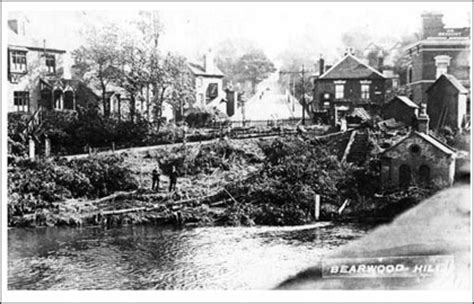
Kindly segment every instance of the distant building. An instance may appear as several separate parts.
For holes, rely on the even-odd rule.
[[[406,51],[409,58],[409,66],[407,70],[407,84],[409,88],[409,95],[414,102],[418,104],[427,102],[426,90],[443,74],[450,74],[457,78],[464,87],[470,90],[470,46],[471,42],[470,35],[470,28],[445,28],[442,21],[443,15],[435,13],[427,13],[422,15],[422,40],[419,41],[407,47]]]
[[[454,130],[461,129],[466,122],[470,120],[468,113],[471,111],[468,108],[468,96],[469,92],[454,76],[447,74],[442,74],[427,90],[427,112],[430,117],[430,129],[437,129],[448,126]]]
[[[196,94],[196,104],[197,106],[217,108],[224,113],[226,112],[226,105],[225,100],[226,94],[223,88],[223,81],[224,75],[215,64],[213,54],[211,50],[204,56],[203,64],[193,63],[189,63],[188,65],[194,77],[194,81]]]
[[[429,118],[423,108],[419,118],[418,124],[419,130],[412,132],[392,146],[388,148],[381,153],[381,177],[383,186],[387,188],[394,187],[405,188],[412,184],[427,185],[433,182],[439,182],[450,186],[454,180],[456,152],[450,147],[446,145],[427,133],[428,129]]]
[[[383,106],[382,114],[383,112],[383,118],[386,119],[394,118],[397,122],[403,122],[407,126],[412,126],[419,113],[419,106],[407,97],[405,96],[396,96]]]
[[[323,62],[319,64],[321,70],[320,76],[315,78],[314,82],[313,103],[313,107],[316,117],[328,116],[331,124],[339,124],[342,117],[349,113],[356,107],[365,109],[371,114],[378,112],[381,107],[384,103],[385,95],[385,83],[386,79],[381,72],[377,70],[355,57],[349,49],[341,60],[330,68],[326,70]]]

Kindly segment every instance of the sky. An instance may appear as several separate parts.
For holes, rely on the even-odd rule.
[[[470,26],[471,3],[458,2],[450,3],[412,3],[408,2],[390,3],[338,3],[240,3],[194,3],[158,4],[146,3],[139,5],[116,3],[113,8],[106,6],[98,6],[96,11],[91,3],[87,3],[87,10],[82,10],[83,6],[73,7],[61,7],[34,9],[29,6],[21,10],[28,18],[32,34],[45,37],[48,46],[72,50],[81,45],[82,39],[79,33],[85,24],[94,24],[99,26],[105,20],[119,23],[137,13],[136,9],[158,10],[164,26],[164,31],[160,43],[163,50],[176,52],[194,60],[207,49],[214,49],[225,39],[250,41],[263,50],[272,60],[277,61],[280,53],[290,50],[305,50],[309,57],[314,52],[315,62],[321,53],[329,60],[335,61],[343,54],[338,54],[341,43],[341,35],[348,31],[365,31],[376,41],[396,41],[399,37],[417,31],[421,25],[421,13],[425,11],[436,11],[444,14],[444,23],[450,27]]]

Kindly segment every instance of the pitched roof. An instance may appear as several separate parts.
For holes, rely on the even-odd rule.
[[[441,79],[445,79],[449,81],[459,92],[459,93],[463,93],[468,94],[468,90],[464,87],[458,79],[452,75],[448,74],[442,74],[426,91],[432,90],[431,89],[435,86],[436,86],[439,81],[441,81]]]
[[[370,120],[371,118],[370,114],[363,108],[361,107],[355,107],[350,114],[346,115],[348,116],[352,116],[361,118],[363,120]]]
[[[386,78],[380,72],[356,58],[356,57],[350,54],[348,54],[329,69],[322,75],[318,79],[356,79],[379,78]]]
[[[405,96],[401,96],[397,95],[390,101],[388,102],[390,103],[394,101],[395,100],[399,100],[405,104],[409,107],[418,109],[420,107],[410,99],[409,98]]]
[[[205,70],[204,67],[198,64],[194,63],[188,63],[188,66],[193,74],[197,76],[208,76],[223,77],[224,75],[217,67],[213,67],[213,68],[210,72]]]
[[[88,90],[94,95],[98,98],[100,98],[101,93],[97,90],[95,90],[85,84],[83,81],[75,79],[53,78],[47,78],[43,77],[41,78],[40,79],[40,83],[51,89],[59,89],[65,91],[70,90],[68,89],[76,90],[81,86],[82,86]]]
[[[382,152],[382,154],[394,148],[407,139],[415,135],[421,138],[429,143],[439,150],[446,154],[450,155],[454,155],[457,153],[454,149],[447,145],[443,143],[434,137],[430,135],[420,132],[414,131],[408,135],[403,138],[394,145],[393,146],[386,149]]]

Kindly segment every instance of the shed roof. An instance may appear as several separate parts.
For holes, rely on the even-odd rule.
[[[417,109],[420,107],[417,104],[407,97],[405,96],[395,96],[389,103],[393,102],[395,100],[399,100],[405,104],[409,107]]]
[[[446,154],[451,155],[455,155],[456,151],[451,147],[443,143],[434,137],[430,135],[421,132],[413,131],[413,132],[403,138],[394,145],[384,150],[382,153],[383,154],[393,149],[407,139],[413,136],[417,136],[421,138],[426,141],[439,150]]]
[[[371,118],[370,114],[363,108],[361,107],[356,107],[346,116],[349,116],[358,117],[365,121],[370,120]]]
[[[468,90],[464,87],[458,79],[452,75],[448,74],[443,74],[426,90],[427,92],[429,91],[434,87],[441,81],[445,79],[446,80],[454,86],[459,92],[459,93],[468,94]]]
[[[356,79],[379,78],[386,78],[380,72],[368,65],[363,62],[351,54],[347,54],[347,55],[329,69],[322,75],[318,79]]]

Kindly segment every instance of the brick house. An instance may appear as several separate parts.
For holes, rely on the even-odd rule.
[[[329,69],[320,71],[320,76],[314,79],[313,103],[314,115],[316,118],[325,116],[329,117],[329,123],[335,125],[340,124],[342,117],[349,113],[356,107],[365,109],[371,114],[377,113],[384,103],[385,93],[385,78],[382,73],[355,57],[351,52],[347,52],[343,58]],[[324,63],[319,65],[324,68]]]
[[[194,82],[196,94],[196,105],[203,107],[210,107],[219,109],[221,112],[226,113],[226,109],[227,107],[225,102],[226,94],[223,88],[223,81],[224,75],[216,65],[214,61],[213,53],[210,49],[204,57],[203,64],[193,63],[189,63],[188,66],[194,78]]]
[[[427,90],[427,112],[430,117],[430,129],[438,129],[447,126],[454,130],[460,130],[469,119],[468,114],[470,110],[467,103],[469,91],[453,76],[448,74],[442,74]]]
[[[408,94],[413,101],[418,104],[427,102],[426,90],[433,84],[440,75],[445,74],[450,74],[457,78],[463,86],[470,90],[470,28],[446,28],[442,21],[443,15],[434,13],[427,13],[422,15],[422,39],[411,45],[406,48],[406,53],[409,58],[409,63],[407,71],[407,85],[409,89]]]
[[[452,185],[454,180],[456,152],[450,147],[446,145],[427,133],[428,129],[429,119],[423,109],[418,121],[419,131],[414,131],[381,153],[381,175],[382,185],[386,188],[398,187],[405,188],[412,184],[416,184],[427,185],[433,182],[442,183],[446,185]]]
[[[395,118],[398,122],[402,122],[408,126],[412,126],[414,123],[414,119],[418,116],[419,112],[419,106],[407,97],[405,96],[396,96],[385,104],[382,111],[384,120],[385,119]]]

